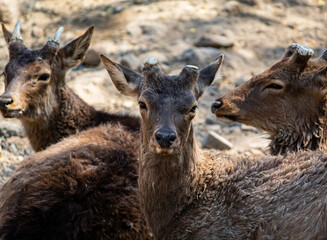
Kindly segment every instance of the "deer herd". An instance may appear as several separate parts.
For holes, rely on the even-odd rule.
[[[124,95],[134,96],[138,102],[141,117],[98,111],[78,97],[65,83],[66,71],[77,65],[84,57],[90,44],[94,28],[90,28],[81,36],[60,48],[62,26],[41,49],[29,50],[24,44],[18,21],[12,34],[3,24],[2,28],[9,51],[9,60],[4,70],[5,91],[0,97],[0,111],[4,117],[19,119],[35,152],[22,161],[13,174],[0,190],[0,240],[50,240],[161,239],[165,240],[186,239],[327,239],[327,154],[323,153],[327,150],[327,50],[318,58],[312,59],[313,49],[293,43],[287,48],[282,58],[270,68],[214,101],[211,106],[211,112],[220,120],[227,122],[240,122],[266,131],[270,137],[270,155],[258,156],[233,155],[215,151],[204,151],[197,146],[192,121],[196,114],[199,99],[208,86],[219,79],[224,58],[222,54],[209,65],[201,69],[191,65],[185,66],[178,75],[171,76],[161,73],[157,59],[145,58],[141,74],[118,64],[100,53],[100,58],[116,88]]]

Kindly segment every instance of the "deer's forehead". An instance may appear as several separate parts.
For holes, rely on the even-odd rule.
[[[171,89],[163,88],[157,89],[149,88],[145,90],[144,90],[140,98],[142,98],[146,99],[149,103],[153,104],[162,105],[186,105],[191,104],[196,100],[192,92],[193,91],[182,89],[174,89],[174,91],[168,91]]]
[[[175,75],[169,76],[171,75],[156,74],[158,75],[151,76],[151,78],[147,78],[145,86],[145,89],[152,89],[152,91],[156,91],[158,92],[165,91],[170,94],[175,94],[180,92],[181,91],[188,91],[192,90],[193,85],[191,83],[190,85],[190,80],[191,79],[180,76]]]
[[[34,64],[38,65],[41,62],[43,62],[47,60],[42,56],[42,52],[38,50],[26,50],[16,55],[11,56],[9,61],[7,65],[8,69],[13,69],[22,68]]]
[[[14,61],[7,64],[6,69],[7,74],[11,72],[15,72],[17,73],[24,72],[28,72],[32,73],[34,72],[38,72],[45,69],[50,70],[50,65],[45,61],[41,58],[36,58],[35,60],[31,59],[29,61],[25,60],[24,62],[16,62]]]
[[[304,76],[302,72],[299,76],[298,71],[294,71],[294,69],[285,67],[279,67],[281,68],[277,68],[269,69],[260,74],[255,76],[248,82],[248,87],[252,88],[266,84],[274,80],[278,80],[287,84],[288,83],[296,83],[295,79],[296,80],[299,80]],[[308,73],[312,74],[312,71],[308,71]]]

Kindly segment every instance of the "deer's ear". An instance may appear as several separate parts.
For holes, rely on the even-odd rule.
[[[5,40],[6,40],[7,44],[9,44],[12,34],[10,31],[9,32],[3,23],[2,24],[2,29]]]
[[[203,93],[205,89],[209,86],[216,80],[220,78],[220,74],[219,73],[224,59],[224,55],[222,53],[216,60],[209,65],[200,70],[199,77],[196,86],[197,97],[200,97]]]
[[[81,62],[85,55],[90,44],[94,28],[92,25],[83,35],[69,43],[65,46],[64,47],[59,49],[57,53],[57,61],[61,61],[63,67],[66,68],[70,68],[75,66]]]
[[[140,90],[144,82],[144,79],[142,75],[135,72],[119,64],[115,63],[108,58],[102,54],[100,54],[100,58],[109,74],[115,86],[123,95],[134,96],[138,96]]]
[[[327,51],[326,49],[320,57],[320,59],[327,62]]]

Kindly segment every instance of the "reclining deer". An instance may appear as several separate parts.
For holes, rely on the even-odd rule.
[[[139,127],[139,120],[138,118],[125,115],[111,114],[96,110],[81,99],[65,84],[65,75],[67,70],[78,64],[83,58],[89,46],[93,32],[94,27],[90,27],[83,35],[69,43],[62,48],[59,48],[60,40],[63,29],[61,26],[54,37],[50,39],[41,49],[31,50],[24,46],[20,31],[20,20],[16,25],[12,35],[2,24],[4,36],[8,44],[10,58],[4,70],[5,84],[5,91],[0,97],[0,109],[4,117],[11,118],[18,118],[22,123],[32,146],[35,151],[40,151],[70,135],[74,134],[81,130],[96,126],[108,122],[118,122],[125,126],[132,131],[138,131]]]
[[[287,48],[282,59],[267,70],[251,79],[215,101],[212,105],[212,111],[218,119],[229,122],[234,121],[243,123],[263,130],[268,132],[271,138],[270,151],[273,154],[284,154],[291,151],[299,151],[300,149],[311,150],[327,150],[327,144],[326,140],[327,134],[327,114],[326,110],[327,104],[327,100],[326,96],[327,90],[327,50],[320,57],[309,61],[313,54],[313,50],[297,44],[292,44]]]
[[[93,29],[89,29],[86,33],[63,48],[58,48],[58,43],[51,40],[41,50],[29,50],[24,47],[17,28],[12,35],[4,29],[10,52],[10,60],[6,67],[6,93],[2,95],[3,113],[9,117],[19,117],[22,121],[35,149],[39,150],[59,140],[65,136],[76,132],[76,134],[62,140],[43,151],[33,154],[23,161],[0,191],[0,240],[7,240],[46,240],[127,239],[152,239],[152,235],[141,212],[138,196],[137,179],[138,155],[137,147],[139,142],[138,119],[127,116],[111,115],[96,111],[81,100],[64,84],[65,71],[82,58],[89,44]],[[40,132],[41,141],[35,138],[35,132],[29,131],[29,125]],[[100,125],[80,132],[79,130],[94,125]],[[100,122],[108,122],[101,126]],[[3,103],[7,97],[9,101]],[[60,34],[61,29],[54,39]]]
[[[141,210],[138,198],[137,173],[138,161],[138,145],[139,133],[126,130],[122,125],[114,123],[107,124],[85,130],[66,138],[60,142],[49,147],[45,150],[32,154],[22,162],[0,191],[0,240],[24,240],[28,239],[39,240],[81,240],[134,239],[138,240],[153,239]]]
[[[220,154],[212,152],[201,152],[197,146],[193,130],[192,121],[196,114],[197,102],[205,89],[218,76],[218,72],[223,60],[223,55],[199,72],[195,66],[186,66],[178,76],[168,76],[161,73],[156,60],[151,58],[146,60],[142,72],[138,78],[132,78],[126,70],[102,55],[101,58],[115,85],[122,94],[136,96],[139,103],[141,116],[141,137],[139,175],[139,188],[141,205],[149,225],[156,239],[315,239],[327,237],[326,207],[327,193],[327,156],[319,152],[304,152],[276,157],[250,158]]]

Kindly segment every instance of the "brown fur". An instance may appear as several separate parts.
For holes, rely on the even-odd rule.
[[[57,48],[47,43],[43,48],[36,50],[29,50],[20,42],[9,43],[9,52],[10,58],[4,70],[5,80],[5,90],[4,94],[0,96],[0,99],[11,98],[13,102],[5,106],[0,106],[0,109],[4,117],[15,117],[21,120],[28,138],[32,146],[35,151],[40,151],[70,135],[74,134],[80,131],[108,122],[119,122],[132,131],[138,131],[139,127],[139,119],[135,117],[124,115],[106,113],[102,111],[98,111],[91,107],[75,94],[71,89],[66,86],[65,79],[66,71],[77,64],[84,56],[90,43],[93,31],[93,27],[91,27],[80,37],[76,39],[62,48]],[[49,80],[39,80],[44,73],[50,75]]]
[[[145,66],[143,70],[144,77],[134,94],[138,93],[142,118],[141,127],[142,144],[140,150],[139,187],[141,205],[155,238],[169,240],[186,239],[327,239],[326,211],[327,171],[327,155],[320,152],[302,152],[286,156],[255,158],[240,156],[231,156],[210,152],[200,152],[196,144],[191,121],[195,114],[189,106],[194,106],[199,98],[199,92],[203,92],[206,86],[210,85],[222,62],[222,57],[209,66],[213,71],[209,75],[206,68],[194,75],[194,71],[187,74],[182,73],[190,70],[186,69],[178,76],[170,77],[160,73],[157,66]],[[119,71],[125,71],[105,57],[100,56],[116,86],[125,85],[124,89],[128,89],[128,84],[136,85],[126,78],[117,77]],[[170,147],[164,149],[157,140],[156,132],[163,129],[176,133],[176,137]]]
[[[303,61],[302,64],[293,61],[296,56],[296,52],[291,52],[287,49],[283,58],[267,70],[246,82],[217,100],[223,104],[218,109],[214,109],[217,118],[226,121],[235,121],[250,125],[268,132],[271,139],[270,148],[271,154],[284,154],[289,151],[310,150],[314,150],[319,149],[325,151],[327,150],[327,141],[326,143],[327,129],[326,97],[327,77],[326,73],[327,67],[327,51],[319,58]],[[282,89],[273,89],[271,84],[277,84]]]
[[[10,60],[6,67],[5,74],[6,91],[0,98],[11,97],[14,101],[8,106],[3,106],[2,113],[8,117],[17,117],[22,121],[33,148],[38,151],[60,140],[64,137],[76,133],[76,135],[67,138],[43,151],[33,154],[23,162],[0,191],[0,240],[29,240],[74,239],[78,240],[89,239],[152,239],[152,235],[149,230],[140,209],[138,198],[137,179],[138,152],[137,151],[139,122],[138,118],[109,114],[96,110],[84,102],[66,86],[64,80],[66,70],[75,65],[84,55],[89,44],[93,29],[91,27],[84,35],[59,50],[48,45],[39,50],[28,50],[20,42],[9,43]],[[40,80],[40,76],[47,73],[51,76],[48,80]],[[95,127],[81,132],[79,131],[90,127]],[[100,126],[103,122],[107,125]]]
[[[137,178],[138,134],[129,132],[125,128],[118,124],[113,125],[107,124],[78,133],[50,147],[46,150],[34,154],[22,162],[11,178],[3,187],[0,192],[0,239],[7,240],[29,239],[38,240],[65,239],[69,240],[98,239],[152,239],[140,209],[138,198]]]

